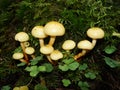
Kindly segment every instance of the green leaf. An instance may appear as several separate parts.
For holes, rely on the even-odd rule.
[[[68,59],[66,59],[62,61],[66,64],[69,64],[73,62],[75,60],[72,58]]]
[[[22,62],[16,65],[19,66],[17,67],[24,66],[26,65],[26,63]]]
[[[68,65],[68,67],[69,69],[74,71],[75,70],[79,67],[79,63],[75,61],[75,62],[72,63]]]
[[[53,66],[49,63],[46,63],[42,65],[46,67],[46,72],[51,72],[53,70]]]
[[[62,82],[65,87],[69,86],[71,83],[72,82],[68,79],[63,79]]]
[[[10,90],[12,88],[10,86],[6,85],[4,86],[2,86],[1,90]]]
[[[45,86],[40,84],[36,84],[38,85],[35,85],[34,90],[47,90],[49,89]]]
[[[44,72],[46,71],[46,67],[44,66],[39,66],[38,69],[39,71]]]
[[[30,76],[35,77],[36,77],[39,72],[38,70],[34,70],[36,71],[31,71],[30,74]]]
[[[31,60],[31,65],[35,65],[41,60],[43,60],[43,56],[37,56],[37,57]]]
[[[64,71],[68,71],[69,70],[68,65],[64,64],[65,65],[60,65],[58,66],[60,70]]]
[[[114,60],[108,57],[105,57],[104,59],[107,65],[111,67],[111,68],[115,68],[120,66],[120,62]]]
[[[114,53],[117,49],[115,46],[107,45],[109,46],[105,47],[104,51],[106,52],[104,53],[110,54]]]
[[[86,74],[85,72],[85,77],[91,79],[95,79],[96,78],[96,74],[93,72],[87,72]]]
[[[90,87],[88,83],[86,82],[79,81],[78,84],[78,85],[81,89],[82,90],[89,90],[89,86]]]
[[[82,70],[80,71],[85,70],[88,68],[88,67],[86,63],[84,63],[84,64],[79,66],[79,70]]]
[[[28,71],[33,71],[37,70],[37,66],[32,66],[30,67],[26,67],[25,70]]]

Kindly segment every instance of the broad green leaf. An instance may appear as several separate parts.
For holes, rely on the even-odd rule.
[[[79,87],[90,87],[88,83],[86,82],[79,81],[78,84]]]
[[[72,82],[68,79],[63,79],[62,82],[65,87],[69,86],[71,83]]]
[[[45,66],[46,70],[46,72],[51,72],[53,70],[53,66],[49,63],[46,63],[42,65]]]
[[[64,71],[68,71],[69,70],[68,65],[64,64],[65,65],[60,65],[58,66],[60,70]]]
[[[104,59],[107,65],[111,67],[112,68],[120,67],[120,62],[114,60],[108,57],[105,57]]]
[[[6,85],[4,86],[2,86],[1,90],[10,90],[12,88],[10,86]]]
[[[36,65],[39,61],[43,59],[43,56],[37,56],[37,57],[31,60],[31,65]]]
[[[84,63],[84,64],[79,66],[79,70],[82,70],[80,71],[85,70],[88,68],[88,67],[86,63]]]
[[[105,53],[110,54],[114,53],[117,49],[115,46],[111,46],[109,45],[104,49]]]
[[[36,84],[38,85],[35,85],[34,90],[47,90],[49,89],[45,86],[40,84]]]
[[[42,72],[46,71],[46,67],[44,66],[40,66],[39,65],[38,70]]]
[[[31,71],[31,67],[26,67],[25,70],[27,71]]]
[[[35,77],[36,77],[39,72],[38,70],[34,70],[36,71],[31,71],[30,74],[30,76]]]
[[[28,71],[33,71],[37,70],[37,66],[32,66],[30,67],[26,67],[25,70]]]
[[[91,79],[95,79],[96,78],[96,74],[92,72],[87,72],[86,74],[85,72],[85,77]]]
[[[66,64],[69,64],[73,62],[75,60],[72,58],[70,59],[66,59],[62,61]]]
[[[16,65],[19,66],[17,67],[24,66],[26,65],[26,63],[22,62]]]
[[[69,69],[74,71],[75,70],[79,67],[79,63],[75,61],[75,62],[72,63],[68,65],[68,67]]]

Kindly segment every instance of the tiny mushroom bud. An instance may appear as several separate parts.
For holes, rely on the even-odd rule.
[[[44,46],[44,40],[42,40],[48,36],[44,33],[44,27],[42,26],[36,26],[32,29],[31,33],[34,37],[39,38],[40,45],[41,46],[39,47]]]
[[[25,58],[25,59],[28,63],[28,57],[25,52],[25,47],[24,42],[28,41],[29,39],[29,37],[27,33],[23,32],[20,32],[15,35],[15,40],[20,42],[20,44],[22,48]]]
[[[35,57],[33,54],[35,51],[36,50],[32,47],[29,47],[25,48],[25,50],[26,54],[31,55],[32,58],[36,58]]]
[[[102,39],[104,36],[104,32],[101,28],[97,27],[91,27],[93,28],[89,28],[87,32],[88,37],[92,38],[93,40],[92,39],[93,48],[95,46],[97,41],[95,40],[98,39]]]
[[[30,46],[30,43],[28,42],[24,42],[24,44],[25,48]]]
[[[63,54],[58,50],[54,50],[50,55],[50,58],[55,61],[59,60],[59,59],[63,58]]]
[[[60,23],[56,21],[51,21],[49,22],[44,26],[45,34],[49,35],[50,37],[49,45],[53,45],[55,41],[56,36],[63,36],[65,34],[65,30],[64,26]]]
[[[91,42],[87,40],[84,40],[80,41],[77,45],[77,46],[79,49],[83,49],[81,50],[83,51],[74,56],[75,61],[76,60],[81,57],[85,55],[86,54],[88,50],[92,50],[93,46]]]
[[[64,41],[64,42],[62,46],[63,49],[69,52],[71,50],[76,46],[76,43],[72,40],[68,40]]]
[[[29,90],[28,86],[20,86],[20,89],[18,90]]]
[[[12,57],[14,58],[12,59],[19,60],[22,62],[26,62],[25,63],[27,62],[22,58],[24,57],[23,53],[14,53]]]

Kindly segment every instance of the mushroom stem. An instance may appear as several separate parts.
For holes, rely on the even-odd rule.
[[[26,60],[22,59],[20,59],[21,62],[28,63]]]
[[[31,56],[34,60],[35,57],[36,56],[32,54]]]
[[[20,43],[20,44],[22,48],[23,52],[26,62],[30,62],[27,60],[29,60],[27,54],[25,52],[25,46],[23,42]]]
[[[44,46],[44,40],[40,38],[39,39],[40,47]]]
[[[76,60],[81,57],[85,55],[87,52],[88,51],[83,49],[81,52],[74,56],[75,61]]]
[[[95,40],[94,38],[92,41],[93,48],[94,48],[97,42],[96,38]]]
[[[56,65],[52,60],[51,61],[50,55],[46,55],[46,56],[48,60],[51,64]]]
[[[54,43],[56,38],[56,36],[51,36],[49,41],[49,45],[51,45],[51,47]]]

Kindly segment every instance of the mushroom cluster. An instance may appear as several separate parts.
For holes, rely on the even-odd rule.
[[[19,61],[24,62],[28,64],[29,62],[29,58],[28,56],[29,54],[32,58],[36,57],[32,54],[36,51],[35,50],[33,47],[29,47],[29,45],[30,45],[28,41],[29,39],[29,35],[25,32],[20,32],[15,35],[15,40],[20,42],[21,47],[23,52],[21,53],[22,52],[17,52],[13,54],[13,59],[17,60],[21,60]]]
[[[37,26],[33,27],[32,31],[31,32],[32,36],[39,39],[40,49],[41,50],[39,50],[41,54],[44,54],[47,58],[49,62],[55,65],[57,61],[63,58],[64,56],[62,52],[56,49],[55,50],[53,46],[55,42],[57,36],[63,36],[65,34],[65,30],[64,26],[60,23],[56,21],[51,21],[47,23],[46,22],[45,26]],[[76,42],[72,40],[65,40],[62,45],[62,49],[66,51],[68,53],[77,46],[78,49],[82,49],[80,50],[82,51],[72,57],[76,60],[76,61],[82,57],[86,55],[86,53],[94,48],[96,44],[97,40],[98,39],[102,39],[104,36],[104,32],[101,28],[97,27],[92,27],[87,30],[87,36],[92,39],[92,42],[91,42],[87,40],[85,40],[79,41],[77,45],[76,46]],[[29,46],[29,41],[28,43],[29,38],[28,34],[24,32],[20,32],[15,35],[15,40],[19,41],[23,51],[23,53],[14,53],[13,56],[14,59],[19,60],[22,62],[27,62],[28,64],[29,60],[29,59],[27,55],[29,55],[33,58],[35,58],[34,53],[35,52],[34,48]],[[50,39],[48,43],[46,44],[45,45],[44,39],[46,38],[49,37]]]
[[[62,58],[63,57],[62,53],[58,50],[55,50],[53,46],[54,42],[55,42],[56,36],[63,36],[65,34],[65,30],[64,26],[60,23],[56,21],[52,21],[48,22],[45,26],[37,26],[33,27],[32,32],[31,30],[31,34],[36,38],[39,38],[40,50],[41,53],[45,55],[46,55],[46,56],[50,63],[55,64],[54,61],[56,61]],[[50,38],[50,39],[47,45],[46,43],[45,45],[44,40],[45,38],[49,36]]]
[[[82,49],[82,51],[76,55],[74,57],[75,61],[76,60],[85,55],[86,55],[86,53],[94,48],[96,44],[97,40],[98,39],[102,39],[104,36],[104,32],[101,28],[97,27],[91,27],[93,28],[89,28],[87,31],[87,36],[92,39],[92,42],[91,42],[87,40],[83,40],[78,43],[77,47],[80,49]]]

